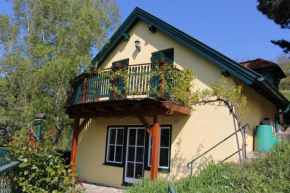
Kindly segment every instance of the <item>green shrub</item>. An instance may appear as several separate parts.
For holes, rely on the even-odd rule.
[[[24,134],[13,137],[13,141],[9,144],[9,148],[11,156],[20,161],[19,168],[19,174],[13,182],[12,187],[16,187],[14,192],[45,192],[54,193],[63,192],[77,192],[73,189],[77,184],[75,173],[74,175],[69,168],[70,166],[64,164],[64,160],[61,159],[61,154],[57,153],[57,147],[53,144],[55,132],[51,130],[43,138],[41,143],[37,142],[33,133],[29,131]]]
[[[164,179],[160,179],[153,181],[147,178],[143,178],[143,179],[138,181],[128,188],[128,191],[131,193],[139,193],[143,192],[154,193],[166,192],[168,186],[168,182]]]
[[[282,141],[277,144],[272,151],[260,158],[242,164],[228,163],[216,164],[213,162],[207,163],[203,170],[202,170],[198,176],[188,177],[184,179],[172,181],[172,183],[175,189],[178,193],[186,193],[190,192],[195,193],[205,193],[212,192],[210,193],[234,192],[238,193],[251,192],[279,192],[283,193],[290,192],[290,164],[289,160],[290,156],[290,142]],[[145,178],[144,180],[134,184],[128,188],[129,193],[145,192],[152,193],[167,192],[168,183],[169,182],[163,179],[152,182]]]

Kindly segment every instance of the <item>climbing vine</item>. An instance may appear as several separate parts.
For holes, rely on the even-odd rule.
[[[124,67],[116,69],[109,71],[98,70],[96,73],[109,79],[109,88],[111,92],[116,93],[119,99],[125,98],[129,95],[140,95],[155,96],[161,98],[168,98],[172,100],[179,101],[183,103],[187,106],[189,106],[189,99],[190,90],[194,77],[191,70],[189,69],[180,70],[173,66],[166,63],[163,64],[163,70],[160,69],[160,63],[153,63],[150,68],[133,68],[128,74],[128,67]]]
[[[245,97],[242,93],[242,85],[236,85],[234,82],[229,88],[228,83],[228,78],[223,77],[217,82],[211,82],[210,85],[211,89],[198,90],[192,93],[190,104],[193,105],[205,105],[207,104],[227,107],[232,115],[237,124],[242,137],[242,155],[243,155],[242,159],[246,159],[246,140],[245,131],[246,127],[244,123],[245,123],[247,114],[248,112],[246,95]],[[235,112],[238,111],[239,115]]]
[[[223,77],[218,81],[209,83],[211,89],[198,89],[193,91],[195,77],[190,69],[186,69],[180,70],[174,66],[166,63],[155,63],[150,65],[150,68],[146,68],[141,65],[135,68],[128,68],[128,66],[124,67],[115,68],[109,71],[99,70],[96,73],[109,79],[109,86],[110,92],[114,94],[115,99],[122,99],[127,98],[128,95],[133,96],[147,95],[148,98],[152,96],[156,98],[170,100],[184,105],[193,110],[196,105],[209,105],[224,106],[229,109],[230,114],[232,114],[237,123],[239,130],[241,133],[243,140],[242,148],[243,158],[245,158],[246,146],[245,128],[244,124],[248,110],[246,97],[242,93],[242,86],[234,83],[228,84],[228,78]]]

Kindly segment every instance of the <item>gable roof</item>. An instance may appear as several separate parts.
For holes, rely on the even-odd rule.
[[[239,63],[245,67],[249,68],[259,73],[259,72],[263,71],[267,71],[271,70],[272,71],[276,74],[279,79],[285,78],[286,76],[284,72],[282,70],[279,65],[273,62],[265,60],[258,58],[254,60],[244,61],[246,62],[241,62]]]
[[[231,74],[253,88],[263,96],[265,97],[274,104],[281,108],[286,108],[290,102],[275,88],[275,86],[266,79],[259,74],[243,66],[222,54],[206,45],[194,38],[176,28],[156,17],[141,9],[136,7],[133,11],[114,34],[110,39],[110,43],[106,44],[101,50],[94,58],[92,61],[93,64],[97,63],[98,67],[110,53],[118,43],[123,37],[123,34],[130,30],[130,29],[138,20],[142,20],[171,37],[195,52],[203,56]]]

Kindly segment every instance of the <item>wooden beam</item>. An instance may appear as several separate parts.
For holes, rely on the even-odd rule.
[[[71,168],[71,172],[74,173],[75,171],[76,164],[77,148],[78,132],[79,125],[80,121],[80,118],[75,118],[74,128],[73,133],[72,145],[71,152],[71,163],[72,161]]]
[[[138,117],[140,121],[143,125],[151,137],[152,137],[152,129],[150,125],[144,116],[138,116]]]
[[[112,106],[114,110],[119,111],[129,111],[129,109],[127,107],[116,104],[113,104]]]
[[[86,113],[96,113],[96,111],[86,108],[83,106],[82,108],[81,106],[81,111],[85,112]]]
[[[144,108],[145,110],[151,112],[149,111],[153,111],[157,112],[161,110],[161,108],[158,108],[154,106],[145,106]]]
[[[104,107],[105,106],[96,106],[96,110],[102,112],[110,112],[110,110],[109,109]]]
[[[163,105],[165,107],[170,110],[171,110],[184,114],[191,115],[191,113],[190,109],[184,106],[179,105],[169,102],[164,102]]]
[[[143,116],[152,117],[156,115],[171,115],[176,112],[188,115],[192,115],[190,109],[186,107],[181,104],[177,104],[170,101],[164,101],[160,102],[154,101],[142,101],[144,102],[136,101],[127,101],[117,100],[115,101],[107,101],[79,104],[71,106],[66,109],[66,113],[72,118],[76,118],[109,117],[134,117]]]
[[[141,104],[139,103],[135,103],[134,106],[136,109],[140,109],[141,108]]]
[[[77,136],[79,136],[79,135],[87,124],[90,120],[90,118],[85,118],[82,123],[79,127],[78,129]],[[77,142],[78,144],[78,141]]]
[[[151,160],[151,164],[150,179],[152,180],[156,180],[158,176],[159,157],[160,139],[160,129],[161,119],[161,115],[158,115],[154,116],[153,126],[152,137],[152,143]]]
[[[67,109],[65,110],[66,114],[68,114],[69,115],[74,113],[73,110],[74,109]]]
[[[169,116],[173,115],[174,111],[173,109],[168,109],[166,113],[167,116]]]
[[[78,118],[76,117],[83,118],[90,118],[94,117],[98,118],[105,117],[103,118],[110,117],[137,117],[141,115],[141,116],[145,116],[152,117],[156,115],[166,115],[167,109],[161,109],[158,111],[126,111],[128,112],[122,111],[115,111],[107,113],[98,112],[96,113],[79,113],[69,114],[69,117],[72,118]]]
[[[78,114],[78,113],[82,113],[80,109],[78,108],[73,108],[73,113]]]
[[[149,32],[150,30],[153,34],[154,33],[156,32],[156,28],[151,24],[149,24],[148,26]]]
[[[129,41],[130,37],[130,35],[126,33],[122,33],[123,38],[128,41]]]

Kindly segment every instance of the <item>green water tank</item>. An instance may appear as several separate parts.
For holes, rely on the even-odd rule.
[[[271,150],[273,148],[274,144],[272,129],[271,125],[259,125],[256,130],[255,137],[255,143],[254,150],[256,151],[263,152],[267,152]]]
[[[278,142],[278,139],[275,135],[273,138],[273,142],[275,146]]]

